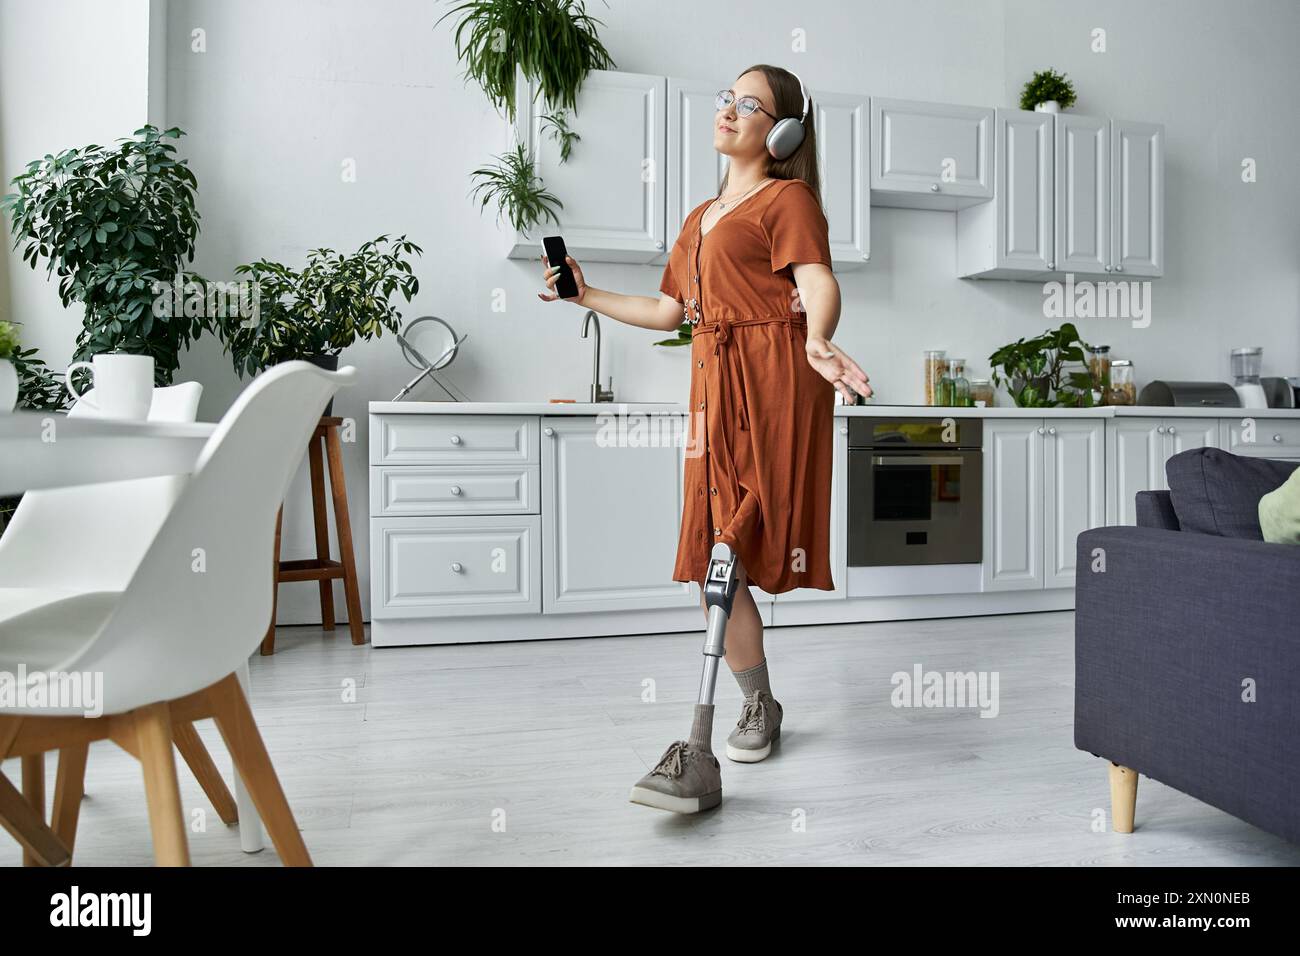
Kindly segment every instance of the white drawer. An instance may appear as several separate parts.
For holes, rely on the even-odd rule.
[[[523,514],[538,513],[539,465],[455,465],[451,466],[400,466],[373,468],[370,483],[372,516],[472,515]]]
[[[538,418],[533,416],[459,415],[429,414],[372,415],[371,428],[371,464],[525,464],[536,463],[539,457]]]
[[[1240,455],[1275,458],[1294,458],[1300,455],[1300,419],[1257,418],[1251,419],[1248,410],[1243,410],[1241,418],[1226,419],[1226,440],[1223,446],[1230,452]],[[1244,440],[1248,435],[1247,427],[1242,421],[1253,421],[1254,430],[1253,441]]]
[[[379,619],[540,613],[540,516],[519,516],[375,518],[371,520],[372,617]]]

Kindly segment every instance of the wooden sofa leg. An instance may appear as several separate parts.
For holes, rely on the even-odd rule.
[[[1111,762],[1109,766],[1109,776],[1113,830],[1118,833],[1133,833],[1138,780],[1138,773],[1131,769]]]

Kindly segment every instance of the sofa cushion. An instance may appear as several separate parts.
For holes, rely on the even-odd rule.
[[[1265,541],[1277,543],[1300,545],[1300,467],[1298,467],[1282,485],[1261,497],[1258,508],[1261,528]]]
[[[1172,504],[1182,530],[1220,536],[1263,540],[1259,517],[1259,502],[1264,495],[1278,488],[1297,469],[1297,463],[1236,455],[1217,448],[1197,448],[1182,452],[1167,459],[1166,472]]]

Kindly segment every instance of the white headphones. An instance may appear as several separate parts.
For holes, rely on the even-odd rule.
[[[784,160],[794,154],[804,140],[805,132],[804,122],[807,116],[809,99],[806,89],[800,77],[792,71],[788,71],[799,81],[802,98],[802,114],[797,120],[792,117],[782,118],[775,123],[766,138],[766,146],[770,155],[779,160]]]

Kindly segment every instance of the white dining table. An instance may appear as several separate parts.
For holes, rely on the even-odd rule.
[[[126,421],[89,417],[71,418],[56,412],[24,410],[0,415],[0,496],[14,496],[29,491],[135,479],[191,474],[207,441],[216,432],[217,424]],[[241,848],[250,853],[262,850],[265,844],[260,818],[240,776],[235,774],[235,795],[238,808]],[[238,676],[246,695],[251,693],[246,665]]]

